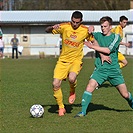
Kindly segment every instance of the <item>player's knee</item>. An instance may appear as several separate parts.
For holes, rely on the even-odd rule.
[[[128,61],[127,60],[123,60],[122,62],[124,65],[125,67],[128,63]]]
[[[72,84],[76,81],[77,74],[74,72],[70,72],[68,78],[69,82]]]
[[[126,60],[125,65],[126,67],[128,63],[128,62]]]
[[[73,77],[69,77],[69,81],[71,84],[75,82],[77,80]]]
[[[60,84],[58,82],[54,81],[53,82],[53,90],[55,91],[59,89],[60,88]]]
[[[88,84],[86,88],[86,91],[91,92],[93,92],[94,91],[97,86],[98,88],[98,84],[94,79],[90,79]]]

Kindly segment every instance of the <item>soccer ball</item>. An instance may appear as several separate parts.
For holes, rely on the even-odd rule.
[[[40,105],[38,104],[34,104],[36,105],[31,106],[30,111],[30,113],[33,117],[38,118],[42,116],[43,116],[44,112],[44,108]]]

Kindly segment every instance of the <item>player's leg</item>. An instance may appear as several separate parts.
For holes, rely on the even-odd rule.
[[[59,107],[59,113],[58,111],[59,115],[59,116],[63,116],[65,113],[66,112],[64,107],[63,100],[63,96],[61,88],[61,83],[62,81],[58,79],[54,79],[53,84],[54,98],[55,98],[57,103]]]
[[[117,86],[116,87],[121,95],[122,97],[126,99],[130,107],[133,109],[133,98],[131,93],[130,92],[129,93],[125,84],[121,84]]]
[[[128,91],[126,86],[125,83],[123,76],[122,76],[120,68],[116,68],[116,69],[110,71],[111,74],[110,75],[109,81],[114,87],[115,85],[117,89],[121,95],[121,96],[127,100],[129,105],[130,105],[131,108],[133,108],[133,99],[131,93],[129,92]]]
[[[82,107],[81,112],[80,112],[74,117],[81,117],[86,115],[86,112],[89,104],[90,104],[92,97],[92,93],[98,85],[97,81],[93,79],[90,79],[85,91],[84,92],[82,96],[82,102],[81,103]]]
[[[86,88],[86,90],[83,95],[82,100],[82,105],[81,103],[82,107],[82,111],[86,116],[86,111],[89,104],[91,102],[92,94],[95,89],[98,85],[97,81],[94,79],[90,79],[90,80]]]
[[[119,61],[120,68],[121,68],[125,67],[128,63],[126,59],[122,59],[124,60]]]
[[[70,86],[70,90],[69,103],[72,104],[73,104],[76,98],[76,94],[75,91],[77,84],[77,78],[76,80],[78,73],[79,75],[80,69],[81,71],[82,65],[83,63],[81,61],[75,60],[70,66],[69,73],[68,77]]]
[[[126,59],[122,53],[118,52],[118,59],[120,68],[121,68],[125,67],[128,63]]]
[[[69,79],[68,77],[69,80],[70,90],[69,103],[72,104],[73,104],[76,98],[75,90],[77,85],[77,78],[76,80],[77,74],[73,72],[70,72],[69,75]]]
[[[82,107],[81,112],[80,112],[74,117],[81,117],[86,115],[86,112],[89,104],[90,104],[92,96],[93,91],[95,90],[98,85],[101,85],[105,80],[106,82],[107,76],[107,72],[109,72],[105,69],[100,70],[102,69],[95,69],[92,75],[91,76],[88,84],[85,91],[84,92],[82,96],[82,101],[81,103]]]
[[[61,86],[62,80],[67,78],[68,73],[68,69],[69,63],[65,63],[58,61],[55,67],[54,72],[54,79],[53,83],[54,97],[55,98],[57,103],[59,107],[59,116],[63,116],[64,115],[66,111],[63,103],[63,96]]]

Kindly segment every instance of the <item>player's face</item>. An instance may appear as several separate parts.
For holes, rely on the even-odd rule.
[[[105,22],[101,24],[101,29],[103,34],[107,36],[110,35],[111,32],[110,31],[112,27],[109,23],[110,22],[106,21]]]
[[[128,20],[122,20],[124,21],[120,22],[121,27],[124,28],[126,27]]]
[[[81,22],[82,22],[80,18],[74,18],[74,16],[71,20],[71,24],[73,29],[75,30],[80,26]]]

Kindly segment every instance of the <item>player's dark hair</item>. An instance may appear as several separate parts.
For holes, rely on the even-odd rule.
[[[108,21],[111,26],[113,22],[113,21],[111,17],[107,16],[105,16],[100,19],[100,24],[105,23],[103,22]]]
[[[123,22],[121,21],[126,20],[128,21],[128,18],[126,16],[122,16],[119,18],[119,22]]]
[[[72,13],[72,17],[70,18],[74,18],[79,19],[80,18],[82,22],[83,15],[80,11],[76,11]]]

